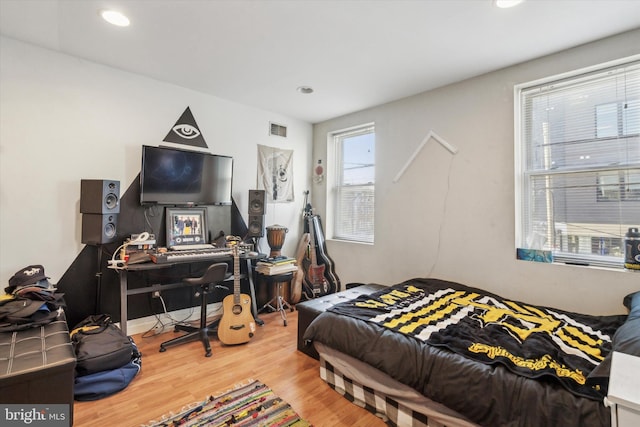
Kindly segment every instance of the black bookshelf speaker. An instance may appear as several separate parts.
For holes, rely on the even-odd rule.
[[[81,186],[80,212],[91,214],[108,214],[119,213],[120,207],[120,182],[115,180],[87,179],[81,179]]]
[[[248,231],[247,237],[264,237],[264,215],[249,215],[249,219],[247,227]]]
[[[266,194],[265,190],[249,190],[249,206],[248,211],[249,215],[265,215],[266,211],[265,210],[265,200]]]
[[[118,214],[82,214],[82,243],[90,245],[106,244],[115,241],[117,234],[117,226]]]

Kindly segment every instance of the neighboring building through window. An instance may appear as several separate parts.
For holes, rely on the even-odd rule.
[[[622,267],[624,255],[624,236],[630,227],[640,227],[640,56],[576,73],[516,87],[516,247],[551,250],[556,261],[614,267]]]
[[[331,237],[335,239],[370,243],[374,243],[375,169],[375,128],[370,124],[331,134],[329,141],[333,148],[333,169],[334,173],[329,183],[331,192],[329,198],[329,215],[331,215]]]

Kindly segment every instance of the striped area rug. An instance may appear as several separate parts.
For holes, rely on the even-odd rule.
[[[300,418],[290,405],[274,394],[270,388],[258,381],[251,380],[248,384],[239,386],[233,389],[220,394],[213,395],[201,402],[193,404],[177,413],[172,413],[164,415],[157,420],[153,420],[142,427],[181,426],[231,426],[310,427],[311,424]]]

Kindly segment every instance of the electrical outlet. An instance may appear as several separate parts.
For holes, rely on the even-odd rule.
[[[152,293],[152,297],[155,298],[159,298],[161,296],[160,291],[153,291]]]

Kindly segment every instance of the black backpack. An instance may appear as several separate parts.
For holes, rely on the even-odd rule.
[[[81,376],[76,376],[74,383],[74,399],[80,401],[91,401],[101,399],[112,395],[124,389],[128,386],[141,370],[141,355],[138,351],[133,340],[129,337],[134,347],[134,352],[132,360],[127,364],[119,368],[99,372],[92,374]]]
[[[121,329],[112,323],[110,316],[103,314],[89,316],[75,326],[70,334],[77,360],[76,367],[77,376],[83,376],[109,370],[120,368],[129,363],[137,350],[129,337],[124,334]]]

